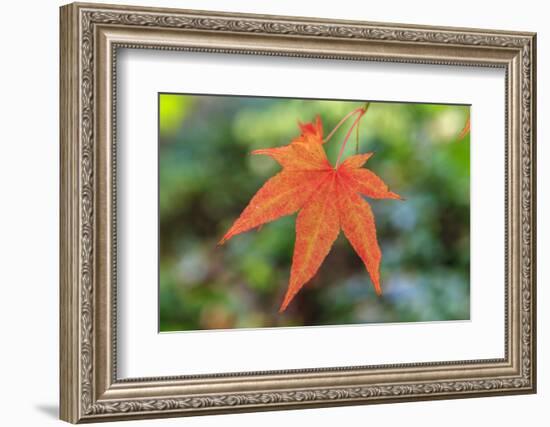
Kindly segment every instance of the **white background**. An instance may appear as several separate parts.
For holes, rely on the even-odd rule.
[[[46,426],[57,425],[58,375],[58,120],[58,1],[10,2],[3,6],[1,87],[1,131],[0,182],[3,208],[0,212],[0,321],[2,337],[0,360],[1,420],[4,425]],[[550,339],[547,332],[550,316],[547,305],[550,295],[545,285],[548,281],[550,270],[544,261],[550,251],[548,221],[550,207],[546,189],[550,176],[541,166],[538,173],[539,204],[538,247],[539,253],[538,289],[539,311],[539,395],[498,397],[461,400],[246,414],[171,420],[130,422],[123,425],[252,426],[308,425],[329,426],[344,423],[348,425],[395,425],[406,420],[407,425],[430,426],[499,425],[547,425],[550,379],[547,366],[550,354]],[[531,1],[513,2],[482,2],[465,0],[453,3],[417,1],[360,2],[349,0],[331,2],[284,0],[261,2],[231,0],[145,1],[134,0],[136,4],[321,17],[538,31],[538,95],[538,118],[548,117],[550,113],[547,78],[550,73],[548,12],[543,10],[544,2]],[[544,142],[550,138],[548,123],[538,119],[539,165],[550,164],[550,150]]]
[[[166,376],[209,373],[299,369],[303,368],[504,358],[504,126],[504,94],[505,81],[503,69],[337,61],[322,62],[310,59],[215,55],[199,53],[141,50],[124,50],[118,55],[117,128],[119,171],[117,289],[119,322],[118,373],[120,378]],[[158,257],[157,112],[158,92],[201,93],[358,99],[382,99],[387,101],[440,102],[470,104],[473,124],[471,159],[471,321],[331,326],[308,328],[278,328],[219,331],[213,336],[212,331],[158,334]],[[212,357],[212,345],[224,351],[224,358]],[[492,174],[483,173],[487,164],[492,164]],[[339,82],[320,86],[318,82]]]

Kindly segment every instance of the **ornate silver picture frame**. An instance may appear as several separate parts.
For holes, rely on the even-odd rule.
[[[60,322],[60,418],[71,423],[268,410],[486,396],[491,395],[531,393],[536,392],[536,174],[535,166],[536,146],[536,36],[529,33],[328,20],[75,3],[61,7],[60,120],[61,151]],[[449,66],[499,67],[505,71],[505,177],[505,275],[504,358],[494,359],[326,368],[170,377],[120,379],[117,375],[116,286],[117,253],[116,216],[116,61],[119,48],[314,58],[319,60],[382,61],[413,64],[441,64]]]

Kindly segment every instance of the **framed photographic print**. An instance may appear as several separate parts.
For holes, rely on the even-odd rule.
[[[60,352],[61,418],[72,423],[83,422],[527,393],[536,391],[535,276],[536,270],[535,93],[536,49],[534,33],[435,27],[73,3],[61,8],[61,347]]]

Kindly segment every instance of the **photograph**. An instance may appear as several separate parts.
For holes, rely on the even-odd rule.
[[[447,399],[459,399],[465,415],[478,417],[468,398],[537,394],[538,347],[538,334],[537,277],[537,129],[537,72],[540,12],[525,20],[510,8],[500,8],[502,23],[494,26],[494,5],[460,9],[452,16],[432,8],[358,7],[318,3],[314,9],[288,4],[275,8],[201,5],[168,4],[161,6],[79,3],[63,5],[47,21],[59,31],[42,31],[45,39],[55,34],[55,46],[37,50],[29,69],[35,70],[41,58],[59,69],[59,85],[41,85],[59,96],[35,118],[55,128],[60,142],[50,156],[38,155],[40,165],[59,164],[57,200],[18,160],[28,155],[6,156],[13,168],[25,172],[28,188],[17,178],[8,181],[21,196],[12,213],[36,212],[41,197],[58,201],[56,227],[40,226],[41,231],[58,233],[58,261],[45,259],[59,273],[57,304],[37,295],[37,305],[59,309],[54,321],[60,356],[50,354],[32,378],[55,372],[59,419],[72,423],[99,422],[202,416],[256,412],[251,418],[274,411],[366,405],[373,422],[393,424],[416,417],[404,412],[432,400],[433,420],[446,420],[454,409]],[[13,85],[18,95],[12,111],[26,111],[20,85]],[[21,320],[19,298],[5,298],[14,308],[8,317]],[[503,413],[494,399],[486,399],[484,414]],[[18,147],[26,123],[5,146]],[[28,290],[16,280],[7,280],[8,288]],[[22,229],[5,220],[20,241]],[[19,265],[18,273],[46,270]],[[28,408],[15,407],[14,414],[29,413]],[[59,102],[57,121],[49,116]],[[36,354],[30,347],[16,354]],[[454,417],[462,425],[473,421]]]
[[[470,319],[470,105],[389,102],[369,100],[337,100],[168,93],[158,93],[159,240],[159,331],[166,332],[220,329],[310,326],[403,322],[462,321]]]

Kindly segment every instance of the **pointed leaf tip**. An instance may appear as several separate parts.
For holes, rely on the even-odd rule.
[[[218,241],[217,246],[221,246],[225,244],[226,241],[230,239],[227,234],[225,235]]]
[[[368,152],[366,153],[358,154],[351,156],[347,158],[340,164],[339,168],[357,169],[362,167],[374,154],[374,152]]]
[[[285,312],[289,304],[293,297],[289,297],[289,295],[288,291],[280,307],[279,308],[278,312],[281,313]]]
[[[400,195],[394,192],[391,192],[391,190],[388,194],[388,198],[393,199],[395,199],[401,201],[405,201],[406,199]]]

